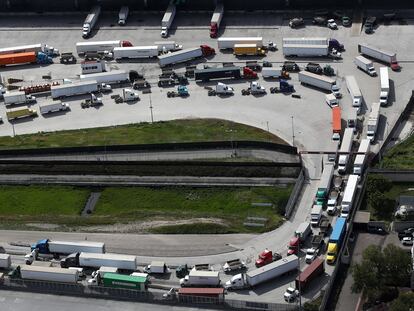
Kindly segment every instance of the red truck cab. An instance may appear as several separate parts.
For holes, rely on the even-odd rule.
[[[217,23],[211,23],[210,28],[210,38],[216,38],[218,34],[218,28]]]
[[[125,41],[127,40],[121,42],[121,44],[122,47],[132,47],[133,46],[131,42],[129,41]]]
[[[257,73],[250,68],[246,67],[244,67],[243,70],[243,78],[248,79],[253,79],[257,78]]]
[[[273,255],[271,250],[266,249],[261,253],[259,254],[258,258],[255,263],[256,267],[261,267],[270,263],[273,262]]]
[[[287,255],[297,254],[298,250],[300,246],[300,238],[298,237],[292,237],[289,242],[288,247],[288,251]]]
[[[401,68],[397,61],[392,61],[390,65],[390,66],[393,71],[397,71],[401,70]]]
[[[211,56],[211,55],[215,55],[215,49],[207,45],[200,45],[200,47],[202,51],[204,57]]]

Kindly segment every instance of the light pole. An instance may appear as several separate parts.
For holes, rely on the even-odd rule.
[[[293,147],[295,144],[295,140],[294,142],[295,137],[294,128],[294,118],[295,117],[291,116],[291,120],[292,136],[292,143]]]
[[[151,123],[154,123],[153,114],[153,108],[152,104],[151,93],[149,93],[150,104],[149,108],[150,108],[151,119]]]

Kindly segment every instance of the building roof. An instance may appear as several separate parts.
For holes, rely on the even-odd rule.
[[[357,211],[354,218],[354,223],[368,224],[368,223],[370,220],[370,212],[361,211]]]

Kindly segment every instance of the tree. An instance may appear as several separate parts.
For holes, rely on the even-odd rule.
[[[412,292],[408,292],[406,293],[401,293],[396,300],[393,301],[389,309],[389,311],[414,311],[414,293]]]
[[[376,191],[378,191],[382,193],[386,192],[390,190],[392,186],[392,182],[391,181],[380,174],[370,174],[368,175],[367,184],[367,192],[370,193]]]
[[[384,256],[385,276],[384,274],[386,285],[397,287],[406,285],[409,282],[411,273],[412,267],[411,259],[409,253],[398,247],[392,244],[388,244],[383,251]]]

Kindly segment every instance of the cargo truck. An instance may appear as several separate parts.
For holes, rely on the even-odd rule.
[[[368,139],[362,139],[358,149],[358,153],[355,158],[353,170],[353,174],[355,174],[361,176],[363,173],[364,168],[367,161],[370,150],[370,140]]]
[[[53,47],[43,43],[39,43],[37,44],[18,46],[12,47],[0,48],[0,55],[17,53],[34,52],[36,53],[41,52],[49,56],[58,56],[59,54],[59,50]]]
[[[89,81],[84,81],[53,86],[51,88],[51,94],[52,98],[60,98],[78,95],[89,94],[98,91],[98,84],[96,80],[87,80]],[[93,75],[95,74],[90,74]]]
[[[341,53],[336,49],[330,47],[330,40],[326,38],[283,38],[283,43],[282,45],[283,49],[283,53],[285,56],[308,57],[324,57],[326,56],[334,58],[334,59],[341,58]]]
[[[347,184],[344,193],[341,204],[341,213],[340,217],[347,219],[349,216],[352,210],[359,180],[359,175],[355,175],[351,174],[353,175],[349,175]]]
[[[283,275],[291,271],[299,269],[299,261],[297,256],[293,255],[292,256],[286,257],[260,268],[246,272],[248,273],[238,274],[234,276],[227,282],[226,282],[224,287],[229,290],[241,289],[248,288],[252,288],[260,284]]]
[[[325,101],[328,105],[328,106],[332,108],[340,106],[339,105],[339,101],[334,94],[327,94],[325,97]]]
[[[132,271],[136,270],[137,266],[136,261],[136,256],[108,253],[92,253],[83,252],[79,253],[74,253],[61,260],[60,265],[64,268],[73,266],[78,267],[87,267],[98,268],[103,266],[110,267],[115,267],[119,269]]]
[[[399,65],[397,60],[396,53],[392,52],[385,51],[369,45],[363,44],[358,44],[358,52],[363,55],[365,55],[385,63],[389,64],[391,68],[393,71],[397,71],[401,69]]]
[[[221,37],[217,39],[218,47],[218,49],[234,49],[235,45],[238,44],[256,44],[258,48],[259,47],[263,47],[263,37]]]
[[[121,83],[129,81],[129,74],[127,71],[123,70],[114,70],[107,72],[97,73],[85,75],[80,75],[80,78],[81,82],[92,81],[96,82],[98,84],[106,83],[108,84],[117,83]]]
[[[279,78],[288,79],[289,77],[289,73],[281,68],[265,67],[261,70],[262,77],[265,79],[268,78]]]
[[[380,103],[373,103],[371,107],[371,110],[369,114],[367,125],[367,138],[371,141],[369,142],[374,143],[377,130],[379,122],[380,114]]]
[[[322,215],[323,209],[322,205],[313,205],[312,209],[311,210],[311,225],[315,227],[319,225]]]
[[[165,274],[170,273],[170,270],[165,263],[166,262],[160,261],[152,261],[151,264],[146,266],[143,270],[145,273],[152,274]]]
[[[55,112],[64,111],[69,110],[69,105],[68,103],[56,102],[58,103],[54,103],[45,105],[40,105],[40,112],[42,115]]]
[[[380,106],[383,106],[381,107],[387,106],[388,102],[389,88],[389,84],[388,67],[380,67],[380,83],[381,87],[380,98]]]
[[[327,45],[330,51],[331,50],[344,51],[344,45],[342,44],[337,40],[333,38],[319,37],[312,37],[300,38],[295,37],[297,38],[283,38],[283,42],[287,44],[309,45]]]
[[[32,117],[36,117],[37,115],[37,111],[26,106],[22,107],[21,107],[8,110],[6,113],[8,120],[10,121],[23,118]]]
[[[26,95],[25,91],[19,91],[15,92],[5,92],[3,95],[4,102],[6,106],[12,105],[25,104],[30,104],[36,102],[36,98],[35,97],[31,95]]]
[[[362,95],[359,87],[354,76],[345,76],[347,88],[352,98],[352,106],[356,108],[359,112],[361,110],[362,102]]]
[[[341,115],[341,108],[338,106],[332,108],[332,140],[337,141],[339,141],[341,137],[342,128]]]
[[[190,48],[158,56],[160,68],[165,66],[188,61],[198,58],[211,56],[215,54],[215,50],[207,45],[201,45],[200,47],[194,48]]]
[[[47,254],[66,255],[78,252],[105,253],[105,244],[101,242],[77,241],[55,241],[48,239],[42,239],[31,245],[31,249],[32,251],[36,249],[39,251],[39,254]]]
[[[224,7],[222,3],[217,3],[216,7],[213,13],[210,23],[210,38],[217,38],[219,29],[224,13]]]
[[[163,38],[167,37],[171,26],[173,22],[176,12],[176,6],[172,3],[170,3],[166,10],[166,11],[163,16],[161,23],[161,33],[160,33]]]
[[[112,53],[115,47],[131,47],[132,45],[133,44],[129,41],[115,40],[111,41],[106,41],[80,42],[76,43],[76,50],[79,56],[80,55],[84,55],[88,53]]]
[[[316,204],[321,206],[325,204],[327,200],[330,188],[331,188],[332,179],[334,172],[334,164],[330,162],[328,162],[324,164],[323,171],[319,183],[316,194]]]
[[[126,20],[127,20],[129,13],[129,7],[127,6],[122,6],[120,9],[118,16],[118,25],[123,26],[126,24]]]
[[[233,54],[237,56],[265,56],[266,54],[266,50],[260,47],[259,47],[255,44],[246,44],[242,43],[244,44],[236,44],[234,45]]]
[[[372,61],[362,56],[356,56],[354,60],[354,64],[360,69],[367,73],[371,76],[376,76],[377,74]]]
[[[341,248],[342,242],[346,232],[346,219],[339,216],[336,220],[333,230],[328,243],[326,260],[328,264],[334,264],[337,258],[339,252]]]
[[[145,291],[147,290],[147,280],[145,277],[128,275],[113,273],[104,273],[102,279],[102,283],[104,287],[119,288],[123,288],[132,290]]]
[[[234,271],[238,270],[242,270],[246,269],[246,263],[239,259],[235,259],[233,260],[228,261],[223,265],[223,269],[225,273],[233,272]]]
[[[79,273],[77,270],[57,268],[57,267],[32,266],[31,266],[25,265],[27,266],[19,266],[20,273],[20,277],[23,279],[46,281],[64,283],[77,283],[79,279]]]
[[[354,132],[352,128],[346,128],[341,142],[341,146],[339,152],[340,153],[338,163],[338,172],[342,174],[345,174],[348,164],[350,156],[351,148],[352,150],[353,138]]]
[[[99,6],[94,6],[91,10],[89,14],[87,16],[83,24],[82,33],[82,37],[85,38],[89,37],[90,33],[91,35],[92,30],[96,24],[99,18],[99,16],[101,12],[101,7]]]
[[[180,280],[180,286],[183,287],[219,287],[221,286],[221,282],[218,271],[205,271],[191,270],[190,273]]]
[[[123,47],[115,47],[113,51],[113,55],[114,59],[125,59],[146,58],[150,58],[157,57],[158,55],[158,46],[154,45],[155,46],[145,46]]]
[[[301,246],[306,240],[311,233],[312,235],[312,231],[311,224],[308,222],[304,222],[299,225],[297,229],[295,230],[294,235],[289,241],[288,246],[287,244],[288,250],[287,256],[288,255],[289,256],[295,254],[297,254]]]
[[[229,78],[236,79],[241,79],[243,78],[248,79],[252,79],[257,78],[257,73],[250,69],[246,67],[243,68],[243,72],[241,75],[240,67],[235,66],[231,67],[213,68],[202,69],[198,69],[194,70],[195,81],[202,81],[206,82],[212,79],[225,79]]]
[[[0,256],[0,269],[10,269],[11,265],[11,256],[9,254],[5,254],[1,253]]]
[[[300,290],[301,293],[305,292],[311,282],[325,272],[324,261],[324,260],[320,258],[316,258],[311,264],[306,267],[304,271],[300,273],[298,277],[295,280],[296,289]]]
[[[178,44],[174,41],[157,41],[153,43],[155,44],[153,45],[157,46],[159,54],[164,54],[170,52],[179,51],[177,50],[182,50],[183,46]]]
[[[13,65],[18,65],[31,63],[44,64],[49,64],[53,63],[53,59],[49,56],[42,52],[24,52],[20,53],[13,53],[0,55],[0,67],[4,66]]]
[[[341,95],[339,86],[336,84],[336,80],[333,79],[328,77],[322,76],[310,72],[304,71],[302,71],[298,73],[300,82],[305,85],[309,85],[328,91],[332,92],[338,99],[339,98],[343,95]]]

